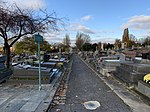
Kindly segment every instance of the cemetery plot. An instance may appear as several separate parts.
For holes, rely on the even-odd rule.
[[[119,65],[116,69],[116,71],[114,75],[118,77],[120,79],[129,84],[137,84],[139,80],[142,80],[145,74],[149,73],[150,71],[150,65],[148,64],[138,64],[131,62],[125,62],[120,64],[122,65],[120,67]]]
[[[51,83],[55,78],[60,76],[64,71],[65,67],[69,61],[68,59],[69,59],[70,54],[64,55],[62,54],[60,58],[57,55],[59,54],[48,54],[43,56],[42,55],[41,67],[41,71],[42,85],[43,83],[46,84]],[[38,75],[39,71],[38,70],[39,62],[35,60],[37,59],[28,58],[32,56],[27,56],[23,58],[22,59],[24,60],[14,61],[13,65],[14,73],[12,78],[10,79],[17,79],[18,82],[22,83],[24,82],[36,84],[38,83]],[[21,57],[19,56],[18,56],[13,59],[14,60],[19,60],[17,59]],[[34,57],[36,57],[35,55]]]
[[[38,83],[38,79],[39,77],[38,72],[39,74],[38,67],[26,65],[22,66],[18,65],[16,66],[14,66],[14,71],[12,79],[13,77],[13,79],[22,80],[27,80],[29,83],[30,81]],[[42,84],[45,83],[43,84],[47,84],[51,82],[52,82],[53,79],[58,75],[62,74],[62,70],[61,72],[60,70],[55,68],[55,69],[53,68],[41,67],[41,72]]]

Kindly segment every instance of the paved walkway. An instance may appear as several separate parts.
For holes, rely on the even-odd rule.
[[[84,102],[91,101],[97,101],[102,105],[95,110],[92,112],[130,112],[132,111],[130,107],[125,104],[102,80],[97,76],[96,76],[94,72],[85,65],[78,57],[74,55],[73,58],[72,72],[71,72],[68,86],[67,95],[67,99],[65,104],[63,105],[59,105],[50,110],[50,112],[91,112],[91,111],[86,109],[83,105]]]
[[[55,92],[54,91],[54,87],[53,89],[52,85],[48,84],[49,85],[42,85],[42,90],[40,91],[38,91],[38,85],[20,85],[22,86],[16,85],[4,85],[0,87],[0,112],[41,112],[49,107],[50,104],[52,100],[52,98]]]
[[[36,82],[34,81],[33,85],[31,82],[33,81],[29,80],[9,80],[5,83],[0,84],[0,112],[46,112],[46,110],[48,110],[53,98],[58,87],[61,79],[64,74],[63,72],[62,75],[57,75],[50,84],[43,84],[41,85],[42,87],[40,91],[38,90],[39,86],[34,84]],[[37,81],[38,83],[38,80]]]

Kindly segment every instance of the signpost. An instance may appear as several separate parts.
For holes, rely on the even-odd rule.
[[[34,35],[34,41],[38,43],[38,55],[39,69],[39,92],[41,89],[41,63],[40,50],[40,45],[43,41],[43,37],[40,35],[38,34],[40,33]]]

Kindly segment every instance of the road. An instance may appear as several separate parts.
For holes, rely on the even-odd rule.
[[[100,107],[99,107],[95,110],[92,111],[95,112],[131,112],[132,110],[129,106],[124,103],[122,99],[111,90],[101,78],[100,78],[90,69],[88,67],[77,55],[74,55],[73,58],[72,70],[70,76],[68,83],[68,88],[66,96],[66,103],[63,105],[59,105],[53,108],[52,108],[50,112],[91,112],[91,110],[86,109],[83,104],[84,102],[91,101],[97,101],[100,103]]]

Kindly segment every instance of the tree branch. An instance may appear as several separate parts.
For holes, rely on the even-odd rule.
[[[17,38],[8,46],[12,47],[13,44],[19,39],[24,36],[29,34],[33,34],[35,32],[31,33],[33,32],[27,32],[19,36],[17,36]]]
[[[14,36],[10,38],[7,40],[9,41],[13,39],[18,37],[19,36]]]
[[[0,32],[2,33],[0,35],[4,40],[5,38],[4,32],[2,28],[0,28]]]
[[[3,39],[3,36],[4,35],[0,34],[0,35]]]

